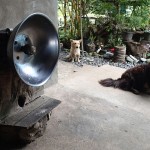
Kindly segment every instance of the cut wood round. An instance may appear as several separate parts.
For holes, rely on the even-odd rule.
[[[134,32],[123,32],[122,35],[123,41],[132,41],[133,33]]]
[[[150,41],[150,32],[144,32],[143,37],[144,35],[144,40],[146,41]]]
[[[32,126],[28,128],[22,127],[6,126],[1,126],[0,129],[1,134],[0,135],[0,141],[4,143],[9,143],[24,144],[28,144],[36,140],[36,139],[44,134],[46,129],[48,120],[49,120],[49,115],[51,114],[48,114],[45,116],[33,125]]]
[[[47,126],[48,116],[46,116],[44,117],[36,123],[31,127],[29,128],[24,128],[20,129],[19,134],[19,139],[23,141],[25,143],[29,143],[33,141],[37,138],[43,135],[45,131]]]
[[[114,57],[113,61],[116,62],[125,62],[126,50],[126,46],[115,46]]]

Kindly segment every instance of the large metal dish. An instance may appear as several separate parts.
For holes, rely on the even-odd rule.
[[[46,15],[39,13],[34,13],[26,18],[26,19],[16,26],[16,27],[13,31],[10,37],[8,44],[7,52],[8,56],[13,63],[16,70],[19,76],[27,85],[36,86],[40,86],[44,84],[50,77],[54,69],[58,59],[59,53],[59,41],[57,32],[52,22]]]

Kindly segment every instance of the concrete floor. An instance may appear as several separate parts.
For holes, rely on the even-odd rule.
[[[45,95],[61,100],[62,102],[59,106],[55,108],[50,119],[46,132],[44,135],[25,147],[20,149],[27,150],[95,150],[150,150],[150,100],[149,96],[145,95],[137,95],[117,89],[111,88],[105,88],[98,84],[98,81],[107,77],[118,78],[126,70],[119,68],[106,65],[101,67],[85,66],[81,68],[77,67],[70,63],[59,61],[58,67],[59,73],[59,80],[58,84],[46,89],[45,90]]]

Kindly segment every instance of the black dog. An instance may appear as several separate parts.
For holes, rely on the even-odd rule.
[[[123,90],[130,91],[134,93],[134,94],[138,94],[146,92],[146,93],[150,92],[150,64],[145,64],[143,65],[139,65],[130,69],[129,69],[122,74],[121,78],[119,78],[116,80],[114,80],[110,78],[99,81],[100,84],[106,87],[110,87],[119,88]]]

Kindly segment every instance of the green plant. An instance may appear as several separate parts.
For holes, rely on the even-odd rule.
[[[142,21],[142,17],[138,16],[131,15],[133,16],[127,17],[125,19],[125,28],[131,31],[134,31],[141,28]]]
[[[145,6],[146,5],[142,6],[135,7],[137,8],[135,10],[134,8],[133,15],[137,17],[137,19],[139,19],[140,23],[140,28],[146,29],[147,27],[150,28],[150,14],[149,16],[150,12],[150,6],[149,5]],[[137,22],[138,25],[138,20]]]
[[[61,14],[63,17],[64,26],[63,29],[64,27],[64,32],[67,33],[68,31],[69,30],[69,34],[73,37],[77,36],[77,37],[81,36],[81,16],[82,10],[81,12],[82,4],[82,0],[59,0],[58,3],[59,16]],[[69,29],[68,28],[67,30],[67,26],[69,26]]]
[[[91,31],[90,33],[89,40],[91,43],[95,43],[94,42],[96,38],[96,35],[95,37]]]
[[[122,38],[120,34],[115,34],[117,35],[111,34],[109,36],[108,43],[109,43],[111,47],[118,46],[122,46],[123,44]]]
[[[87,32],[90,22],[89,19],[88,19],[87,14],[91,13],[96,15],[97,14],[101,16],[104,16],[104,18],[100,18],[99,20],[97,20],[97,24],[100,25],[101,29],[107,29],[104,32],[100,32],[103,33],[103,34],[99,34],[99,36],[103,36],[104,38],[106,37],[106,40],[105,40],[107,44],[107,39],[108,34],[110,34],[112,31],[116,36],[114,36],[111,38],[111,34],[109,38],[109,42],[112,43],[113,45],[117,45],[115,43],[121,43],[121,39],[120,35],[117,35],[120,34],[120,31],[124,31],[124,29],[132,31],[131,30],[141,29],[144,30],[146,29],[149,30],[150,29],[150,17],[149,14],[150,14],[150,9],[149,6],[150,6],[150,0],[58,0],[58,7],[59,7],[59,10],[62,14],[63,15],[63,19],[62,20],[64,20],[63,32],[62,31],[58,33],[60,34],[60,37],[62,40],[68,40],[69,38],[72,38],[75,39],[75,38],[81,38],[79,36],[85,35],[85,32]],[[107,27],[106,26],[103,27],[102,24],[104,24],[105,22],[112,22],[112,26],[111,25]],[[96,35],[88,35],[89,40],[94,41],[97,37],[91,37]],[[113,32],[114,30],[117,29],[117,33],[115,33]],[[103,35],[104,35],[104,32],[105,32],[105,37]],[[127,13],[127,12],[130,12],[130,13]],[[102,31],[102,30],[99,30],[99,31]],[[85,18],[84,20],[83,18]],[[96,36],[98,36],[98,34]],[[119,31],[119,33],[118,32]]]
[[[70,39],[77,39],[77,37],[76,37],[71,34],[70,35],[70,31],[68,27],[64,33],[64,28],[62,27],[60,27],[58,31],[59,38],[61,43],[63,43],[64,48],[69,49],[70,47]]]
[[[127,15],[124,16],[125,20],[124,25],[125,23],[126,27],[130,29],[130,30],[134,30],[145,29],[150,26],[150,18],[149,13],[150,15],[150,10],[149,5],[145,6],[147,5],[139,5],[137,6],[133,6],[132,12],[131,15],[127,16]]]
[[[121,29],[125,28],[129,30],[135,30],[139,29],[150,28],[150,15],[149,17],[150,11],[150,0],[137,0],[133,1],[129,0],[111,0],[113,1],[104,0],[100,2],[98,1],[100,0],[93,0],[90,2],[91,6],[91,11],[96,14],[103,14],[107,16],[108,16],[108,18],[115,20],[120,28]],[[127,13],[129,12],[130,10],[130,13]],[[128,12],[127,11],[128,8]]]

